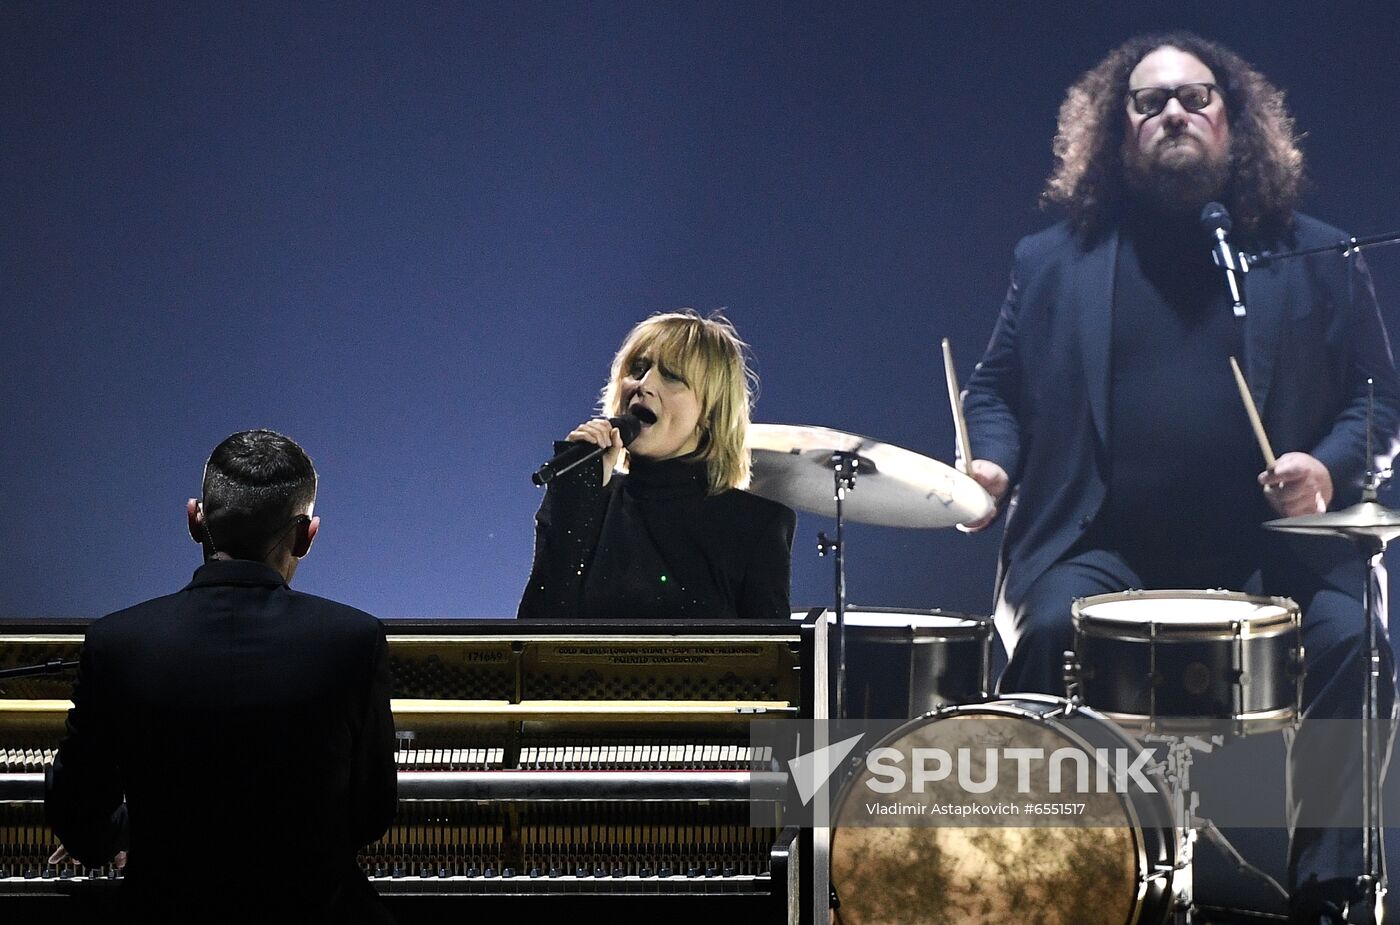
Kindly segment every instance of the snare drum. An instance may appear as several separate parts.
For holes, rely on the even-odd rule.
[[[1078,692],[1084,703],[1137,732],[1233,732],[1240,735],[1283,728],[1299,716],[1303,680],[1299,607],[1287,598],[1254,596],[1219,590],[1133,591],[1081,598],[1073,603]]]
[[[1171,912],[1175,878],[1189,882],[1189,871],[1177,867],[1179,844],[1165,781],[1151,762],[1141,771],[1154,789],[1126,784],[1119,793],[1118,761],[1131,767],[1143,751],[1129,735],[1095,712],[1049,696],[1027,694],[980,704],[949,707],[905,724],[880,741],[841,789],[832,816],[831,875],[843,922],[852,925],[899,922],[933,925],[1000,925],[1011,922],[1036,922],[1042,925],[1161,925]],[[985,756],[989,747],[1002,749],[995,790],[971,794],[956,781],[956,772],[913,793],[908,786],[892,796],[871,785],[889,779],[870,770],[878,749],[893,748],[877,760],[889,766],[892,754],[915,756],[914,749],[937,749],[954,757],[965,751],[985,761],[971,776],[976,782],[989,780]],[[1035,750],[1046,759],[1065,748],[1083,753],[1090,768],[1100,754],[1108,755],[1106,785],[1101,786],[1095,770],[1073,785],[1069,772],[1060,780],[1039,763],[1027,772],[1028,790],[1022,790],[1017,763],[1004,755],[1007,748]],[[932,812],[901,814],[898,828],[870,805],[883,799],[902,806],[1026,806],[1018,815],[942,817]],[[1071,813],[1050,814],[1050,807],[1084,807]]]
[[[910,719],[947,705],[986,700],[990,689],[990,657],[993,628],[991,620],[938,610],[921,611],[853,606],[846,611],[847,638],[846,715],[851,718]],[[834,628],[832,634],[832,659],[836,658]],[[826,616],[834,623],[834,613]]]

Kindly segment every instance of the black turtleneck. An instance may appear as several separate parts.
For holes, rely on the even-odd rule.
[[[1249,426],[1227,359],[1233,355],[1243,364],[1242,321],[1233,317],[1222,272],[1210,259],[1210,243],[1193,216],[1170,218],[1139,213],[1122,223],[1113,297],[1111,406],[1108,439],[1108,499],[1090,540],[1122,551],[1152,584],[1219,575],[1224,562],[1201,562],[1201,546],[1217,551],[1253,548],[1252,536],[1267,513],[1254,477],[1265,467]]]
[[[639,620],[656,619],[788,619],[791,544],[796,515],[785,506],[736,489],[709,496],[705,464],[682,459],[653,462],[633,457],[629,474],[615,473],[605,487],[600,464],[584,465],[550,484],[537,515],[534,565],[517,614],[522,618]]]

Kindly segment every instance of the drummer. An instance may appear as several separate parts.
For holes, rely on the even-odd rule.
[[[1362,715],[1366,670],[1363,562],[1347,544],[1333,540],[1289,541],[1259,529],[1262,520],[1341,509],[1358,501],[1364,471],[1388,465],[1400,426],[1400,386],[1364,262],[1350,279],[1337,255],[1321,255],[1248,273],[1245,318],[1234,317],[1224,273],[1214,265],[1199,220],[1207,202],[1223,203],[1235,219],[1230,241],[1252,252],[1336,243],[1344,234],[1294,210],[1304,162],[1281,92],[1230,50],[1192,34],[1136,37],[1115,50],[1071,87],[1060,111],[1055,167],[1042,198],[1067,211],[1067,220],[1019,243],[1012,283],[988,350],[969,381],[965,407],[974,458],[970,471],[1008,512],[998,589],[998,625],[1012,653],[1000,689],[1064,694],[1061,653],[1072,645],[1070,608],[1073,598],[1134,588],[1219,588],[1290,596],[1302,607],[1306,657],[1305,718],[1292,750],[1291,922],[1340,922],[1364,869],[1360,833],[1361,750],[1352,724],[1311,723],[1318,718],[1356,719]],[[1283,454],[1265,470],[1229,367],[1229,356],[1241,356],[1268,433]],[[1389,646],[1382,643],[1381,716],[1389,716],[1393,697]]]
[[[597,462],[583,464],[551,481],[537,513],[533,569],[517,612],[521,618],[645,620],[649,619],[788,620],[793,510],[746,492],[751,462],[745,445],[756,379],[747,362],[746,347],[728,319],[685,311],[656,314],[633,327],[614,358],[601,398],[601,416],[579,424],[566,438],[607,448]],[[640,432],[628,446],[608,418],[634,414],[641,422]]]

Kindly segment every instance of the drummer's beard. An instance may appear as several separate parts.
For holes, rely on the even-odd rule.
[[[1142,159],[1125,150],[1123,158],[1124,180],[1131,197],[1153,211],[1170,216],[1196,216],[1207,202],[1223,198],[1231,177],[1231,163],[1228,157],[1216,159],[1205,157],[1179,165],[1164,163],[1160,158]]]

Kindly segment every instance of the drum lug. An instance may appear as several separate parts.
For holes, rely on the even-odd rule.
[[[1070,704],[1071,708],[1078,708],[1082,703],[1080,688],[1080,664],[1075,651],[1066,649],[1063,653],[1063,676],[1066,693],[1066,698]]]

